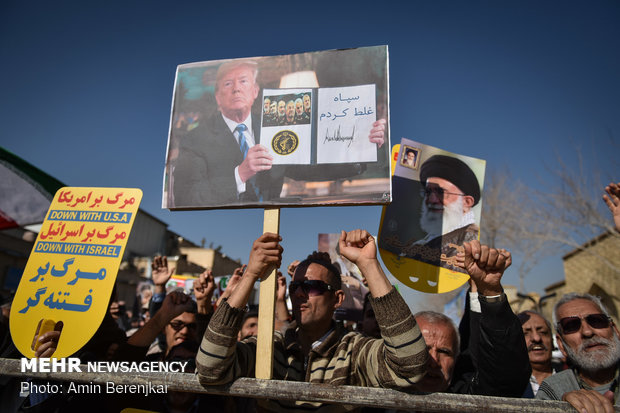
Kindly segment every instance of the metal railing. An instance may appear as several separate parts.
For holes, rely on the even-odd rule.
[[[226,386],[203,387],[194,374],[184,373],[112,373],[88,372],[84,364],[81,373],[71,372],[35,372],[21,373],[20,360],[0,358],[0,375],[35,378],[41,380],[104,384],[111,381],[116,385],[137,385],[154,386],[165,385],[169,391],[178,391],[255,398],[289,400],[298,400],[402,410],[412,410],[420,412],[455,412],[490,413],[527,412],[556,413],[574,411],[568,403],[559,401],[547,401],[539,400],[437,393],[422,395],[411,394],[390,389],[349,386],[336,386],[325,384],[312,384],[301,382],[247,378],[241,378]],[[615,411],[620,413],[620,407],[616,407]]]

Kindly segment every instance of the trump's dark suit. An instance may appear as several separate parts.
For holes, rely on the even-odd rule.
[[[203,207],[227,205],[259,203],[259,199],[252,186],[256,186],[264,202],[279,197],[282,186],[282,175],[276,167],[271,170],[258,173],[252,182],[246,182],[246,191],[238,195],[234,173],[234,169],[244,160],[236,139],[223,119],[221,114],[217,112],[183,137],[179,147],[179,155],[174,168],[174,203],[176,208],[193,207]],[[260,117],[252,114],[252,128],[255,139],[260,136]]]

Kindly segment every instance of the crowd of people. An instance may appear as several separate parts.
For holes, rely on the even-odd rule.
[[[375,241],[368,231],[358,229],[340,234],[339,253],[358,267],[369,290],[364,303],[363,319],[355,329],[334,320],[334,314],[344,301],[340,267],[325,253],[316,252],[288,266],[289,281],[278,271],[275,313],[274,358],[273,379],[386,388],[424,394],[437,392],[567,401],[580,412],[612,412],[619,402],[620,332],[600,299],[588,294],[568,293],[555,304],[552,322],[533,310],[514,315],[504,292],[501,277],[512,262],[511,252],[490,247],[475,240],[465,242],[457,258],[458,264],[471,278],[464,317],[458,327],[444,314],[426,310],[413,314],[397,290],[390,283],[378,261]],[[203,387],[227,385],[241,377],[254,377],[256,359],[258,311],[247,304],[254,285],[282,264],[283,239],[277,234],[265,233],[253,242],[248,264],[236,269],[222,295],[214,302],[215,281],[211,271],[204,271],[193,284],[193,295],[165,287],[174,272],[165,257],[155,257],[152,264],[152,284],[139,285],[136,304],[130,312],[113,294],[102,324],[89,342],[75,354],[83,363],[96,360],[157,361],[186,361],[185,373],[195,373]],[[299,400],[255,399],[173,391],[146,397],[126,395],[105,398],[98,394],[66,394],[34,393],[19,395],[19,379],[1,376],[0,394],[4,412],[29,412],[118,411],[127,407],[164,412],[233,411],[347,411],[352,407]],[[604,199],[612,213],[616,229],[620,232],[620,184],[609,184]],[[53,331],[41,335],[35,357],[53,357],[61,332]],[[3,305],[1,357],[21,358],[11,341]],[[553,358],[553,329],[562,358]]]

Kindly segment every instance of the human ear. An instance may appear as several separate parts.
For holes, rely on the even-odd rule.
[[[473,197],[468,195],[467,194],[464,198],[463,203],[464,207],[471,208],[473,207],[474,203],[475,202]]]
[[[344,301],[345,295],[343,291],[342,290],[338,290],[333,294],[335,295],[336,303],[334,304],[334,308],[339,308],[342,304]]]
[[[559,334],[556,334],[556,341],[559,349],[566,358],[567,356],[567,354],[564,347],[564,344]]]

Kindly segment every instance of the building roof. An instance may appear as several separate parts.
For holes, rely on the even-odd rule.
[[[563,261],[583,251],[588,248],[593,246],[598,243],[611,236],[613,236],[612,231],[607,231],[590,240],[583,244],[579,247],[569,252],[562,257]]]
[[[545,292],[562,287],[566,284],[566,282],[565,280],[561,280],[561,281],[556,282],[544,288]]]

